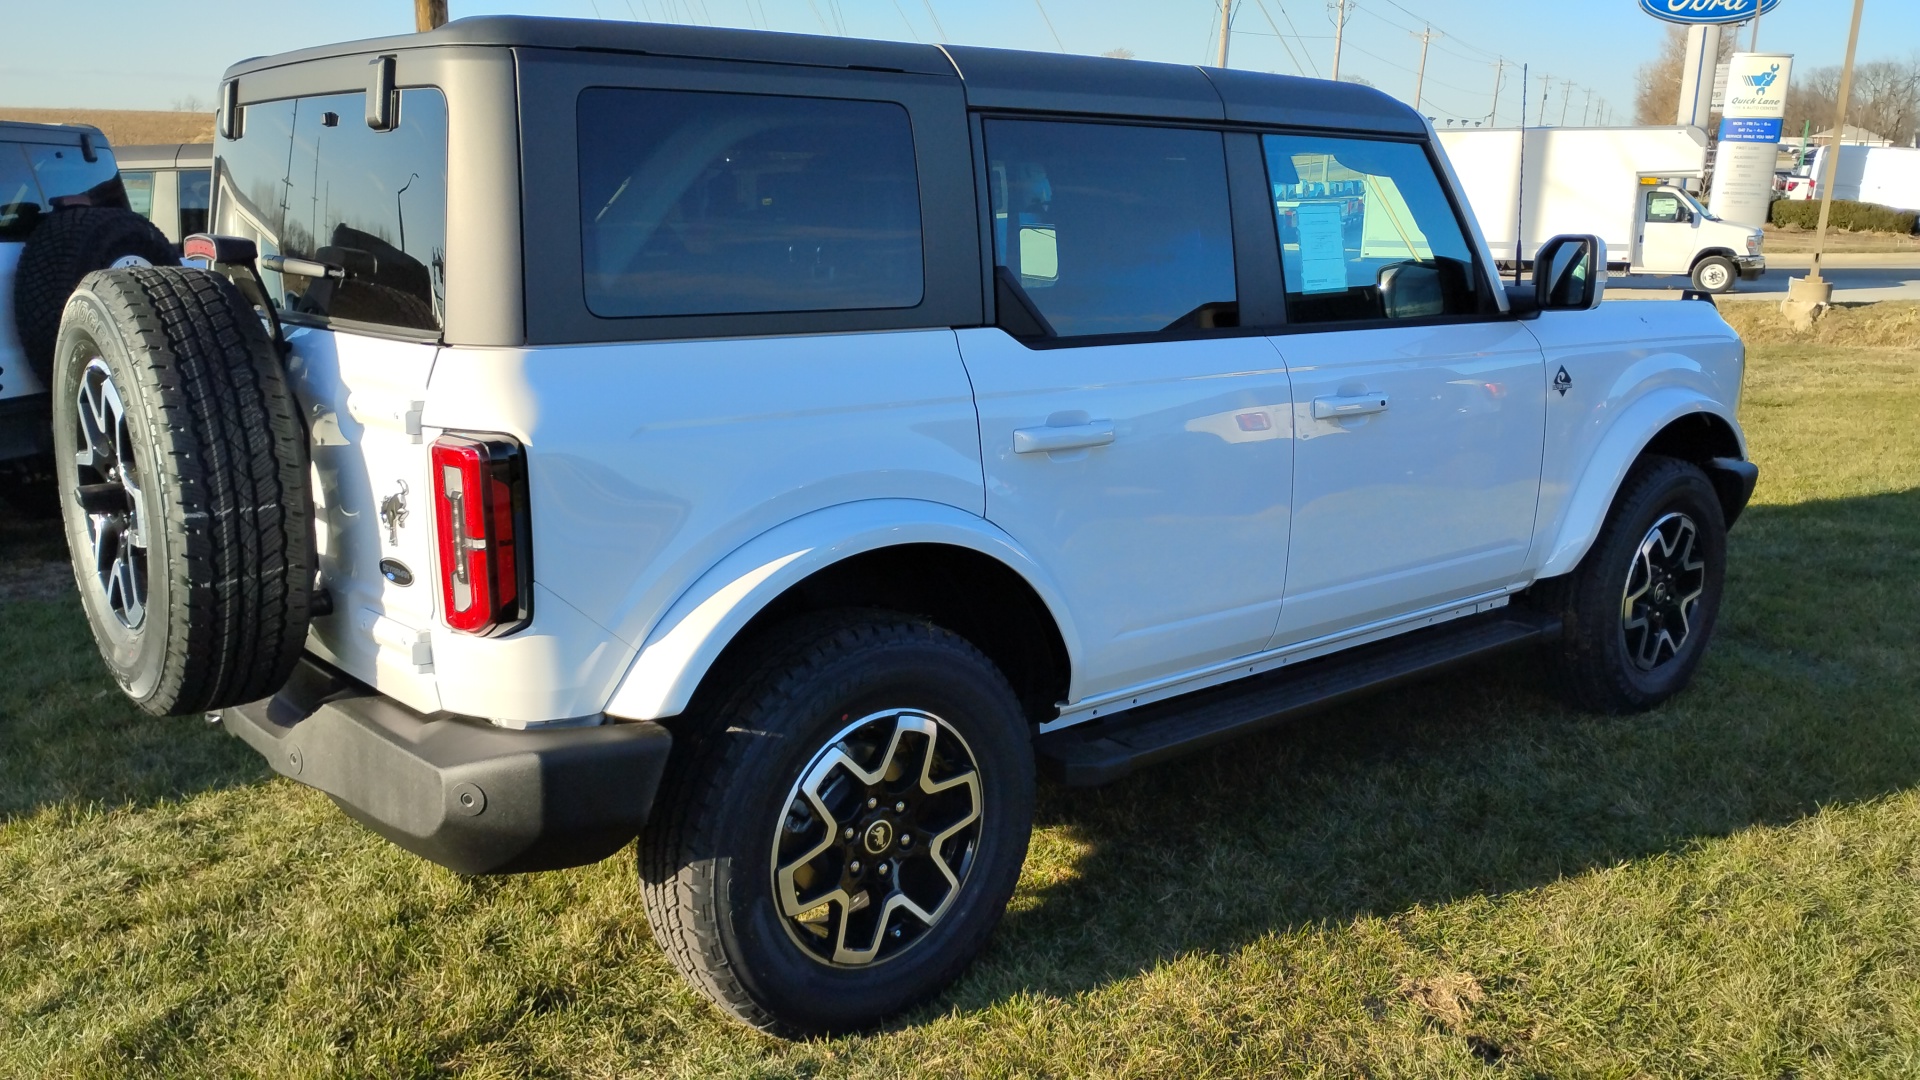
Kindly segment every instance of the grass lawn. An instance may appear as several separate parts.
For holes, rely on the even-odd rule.
[[[1893,252],[1907,252],[1920,253],[1920,235],[1849,231],[1830,228],[1823,248],[1828,253]],[[1772,254],[1809,253],[1813,250],[1816,230],[1798,227],[1782,228],[1769,224],[1764,227],[1763,251]]]
[[[1576,715],[1549,701],[1525,666],[1465,671],[1089,792],[1043,788],[1039,827],[1012,913],[975,969],[938,1004],[868,1037],[785,1045],[728,1022],[683,986],[649,939],[628,857],[558,875],[466,880],[405,855],[352,824],[321,795],[271,775],[241,743],[193,718],[150,720],[131,711],[104,677],[72,598],[0,598],[0,1076],[1116,1076],[1913,1077],[1920,1069],[1920,338],[1901,347],[1858,344],[1867,315],[1841,312],[1823,340],[1763,331],[1755,304],[1736,317],[1755,331],[1743,413],[1763,475],[1756,503],[1735,531],[1721,633],[1693,689],[1654,714],[1619,720]],[[42,558],[58,536],[19,525],[0,528],[0,568]]]

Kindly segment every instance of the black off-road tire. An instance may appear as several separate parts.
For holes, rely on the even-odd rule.
[[[306,436],[282,364],[255,311],[227,279],[201,270],[172,267],[102,271],[86,276],[68,302],[56,348],[53,387],[55,455],[66,533],[77,582],[97,644],[121,688],[143,709],[154,714],[194,713],[269,697],[284,684],[303,648],[313,590],[313,515]],[[140,493],[145,548],[126,547],[129,566],[145,563],[144,619],[130,628],[115,612],[97,565],[91,530],[100,520],[82,507],[82,483],[95,492],[113,485]],[[120,400],[131,464],[103,470],[81,465],[77,455],[92,444],[81,426],[81,387],[89,379],[96,388],[107,379]]]
[[[678,969],[723,1010],[755,1027],[787,1038],[864,1029],[932,997],[958,977],[989,938],[1013,892],[1030,838],[1034,793],[1034,767],[1028,725],[1006,680],[990,661],[962,638],[923,621],[887,612],[853,611],[806,616],[778,628],[757,643],[757,659],[725,700],[675,731],[676,744],[651,822],[638,844],[638,866],[645,906],[656,940]],[[802,950],[775,903],[772,838],[787,813],[788,799],[803,770],[851,718],[899,706],[937,714],[964,737],[980,776],[981,830],[972,863],[944,916],[904,953],[863,967],[836,966]]]
[[[1711,481],[1697,465],[1669,457],[1648,454],[1637,461],[1624,480],[1596,541],[1573,573],[1537,583],[1528,596],[1532,603],[1563,618],[1564,636],[1550,648],[1548,673],[1555,692],[1574,707],[1601,714],[1621,714],[1651,709],[1683,689],[1693,677],[1713,634],[1724,586],[1727,530],[1721,505]],[[1648,671],[1632,661],[1624,611],[1630,573],[1639,550],[1656,523],[1677,512],[1694,522],[1699,554],[1704,561],[1704,590],[1693,605],[1684,642]]]
[[[19,261],[14,287],[15,318],[22,345],[31,366],[44,384],[51,386],[52,358],[65,304],[85,274],[112,267],[121,260],[135,259],[153,267],[179,265],[179,258],[164,234],[147,220],[129,210],[98,207],[79,207],[55,211],[35,228]]]

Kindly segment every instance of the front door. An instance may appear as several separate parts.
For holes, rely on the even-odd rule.
[[[1279,203],[1307,176],[1331,176],[1361,191],[1359,213],[1319,221],[1281,214],[1279,220],[1289,331],[1272,339],[1286,361],[1294,392],[1294,519],[1283,610],[1272,645],[1279,647],[1374,625],[1504,588],[1522,573],[1533,529],[1542,460],[1546,383],[1539,346],[1520,324],[1496,313],[1465,229],[1424,147],[1414,142],[1269,134],[1263,137],[1270,180]]]
[[[988,516],[1042,563],[1067,598],[1081,646],[1072,695],[1080,701],[1262,649],[1274,627],[1286,570],[1292,446],[1289,385],[1278,354],[1263,336],[1239,334],[1235,269],[1222,138],[1219,132],[1007,119],[984,124],[1000,304],[1026,310],[1021,337],[997,327],[961,331],[958,338],[979,406]]]
[[[1640,252],[1633,270],[1651,274],[1687,274],[1698,246],[1695,231],[1697,225],[1685,200],[1674,190],[1658,188],[1645,191],[1641,197]]]

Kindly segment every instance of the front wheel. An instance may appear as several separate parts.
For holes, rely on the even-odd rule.
[[[1737,278],[1737,272],[1732,261],[1720,256],[1710,256],[1699,261],[1693,269],[1691,276],[1695,288],[1705,292],[1716,294],[1727,292],[1732,289]]]
[[[1720,503],[1710,480],[1697,466],[1679,459],[1648,455],[1630,470],[1595,543],[1572,574],[1540,582],[1532,590],[1535,603],[1562,616],[1564,632],[1549,666],[1559,694],[1574,706],[1603,714],[1649,710],[1685,687],[1699,664],[1715,627],[1724,581],[1727,532]]]
[[[1024,861],[1033,813],[1034,771],[1026,721],[1007,682],[988,659],[958,636],[919,620],[880,612],[849,612],[797,620],[762,641],[762,658],[729,700],[710,712],[698,731],[681,731],[654,822],[640,840],[639,869],[646,906],[656,939],[682,973],[724,1010],[757,1028],[788,1036],[862,1029],[938,993],[965,969],[1000,919]]]

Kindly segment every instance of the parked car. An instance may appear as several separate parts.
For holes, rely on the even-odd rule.
[[[121,147],[117,154],[122,178],[133,210],[153,223],[173,244],[179,244],[186,236],[207,231],[211,188],[212,144],[190,143]]]
[[[50,410],[46,386],[53,341],[67,295],[86,272],[113,265],[143,265],[151,260],[172,261],[172,256],[146,223],[131,215],[111,147],[98,129],[80,125],[48,125],[0,121],[0,497],[17,509],[48,510],[52,496]]]
[[[936,994],[980,951],[1010,898],[1028,845],[1037,771],[1093,784],[1374,688],[1498,654],[1545,668],[1570,701],[1600,712],[1647,710],[1688,684],[1714,632],[1732,524],[1756,480],[1737,420],[1744,349],[1710,302],[1602,302],[1607,251],[1593,235],[1551,238],[1527,287],[1504,285],[1428,122],[1394,99],[1356,84],[1107,59],[697,28],[481,17],[428,32],[248,60],[225,73],[214,170],[214,234],[187,238],[187,267],[93,274],[67,309],[55,379],[66,530],[101,655],[130,698],[152,713],[208,713],[270,762],[398,845],[465,874],[534,871],[592,863],[635,841],[643,904],[665,955],[728,1014],[785,1035],[863,1027]],[[1284,207],[1274,196],[1320,175],[1347,186]],[[1364,203],[1363,228],[1342,227],[1347,198]]]

